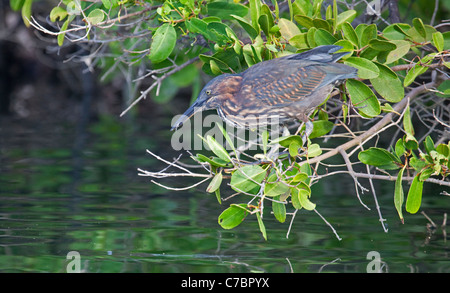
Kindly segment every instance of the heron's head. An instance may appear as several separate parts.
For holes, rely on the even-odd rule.
[[[183,122],[184,123],[194,115],[199,112],[206,110],[214,109],[221,105],[221,103],[223,100],[228,98],[238,91],[240,87],[240,82],[242,78],[238,75],[234,74],[223,74],[216,77],[206,84],[195,101],[178,119],[172,126],[171,130],[175,130],[182,126]]]

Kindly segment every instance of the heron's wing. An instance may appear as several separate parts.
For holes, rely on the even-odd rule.
[[[261,102],[267,105],[274,106],[284,106],[287,104],[301,102],[322,86],[327,75],[323,70],[316,66],[296,67],[295,61],[282,60],[292,64],[286,67],[284,66],[278,66],[269,70],[263,74],[258,73],[251,76],[244,75],[244,79],[242,85],[239,95],[243,95],[255,99],[255,102]]]

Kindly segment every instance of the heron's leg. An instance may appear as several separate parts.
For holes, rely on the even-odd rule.
[[[290,134],[290,132],[287,126],[285,125],[283,125],[282,130],[282,136],[289,136]]]
[[[312,132],[313,130],[313,124],[309,119],[305,124],[305,131],[302,136],[302,140],[304,144],[305,143]]]
[[[268,153],[267,152],[267,157],[274,160],[275,159],[280,155],[280,154],[279,150],[280,146],[279,144],[276,144],[272,145]],[[283,124],[279,126],[281,127],[280,131],[282,136],[289,136],[290,134],[290,132],[287,126]]]
[[[313,130],[313,124],[309,119],[308,115],[305,113],[300,113],[297,118],[305,124],[305,130],[303,134],[302,135],[302,139],[303,145],[306,145],[307,143],[308,138],[312,132]],[[300,128],[299,129],[300,131]]]

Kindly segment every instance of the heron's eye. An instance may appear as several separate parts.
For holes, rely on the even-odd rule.
[[[210,90],[206,90],[205,93],[207,93],[205,94],[209,96],[211,93],[211,91]]]

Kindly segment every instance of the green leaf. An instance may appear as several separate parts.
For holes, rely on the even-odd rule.
[[[342,47],[344,47],[336,52],[337,53],[348,52],[350,53],[342,57],[343,60],[350,58],[352,55],[355,47],[354,46],[350,41],[341,39],[334,43],[334,45],[337,45]]]
[[[384,29],[382,33],[384,37],[390,40],[404,40],[406,36],[406,33],[403,31],[406,31],[411,27],[409,26],[410,25],[398,23],[400,24],[393,24],[388,26]],[[395,27],[400,25],[404,27],[400,30]]]
[[[410,150],[414,150],[418,149],[418,142],[414,135],[415,133],[412,122],[410,110],[410,106],[408,105],[405,110],[405,112],[403,118],[403,127],[406,133],[406,135],[404,139],[404,141],[406,148]]]
[[[277,200],[272,202],[272,210],[274,214],[275,217],[279,222],[284,223],[286,219],[286,205],[282,203],[278,202],[275,201],[279,201],[280,201],[281,196],[279,195],[274,197],[274,200]]]
[[[348,22],[344,22],[341,27],[343,32],[344,38],[348,40],[356,47],[358,47],[359,43],[358,37],[354,29],[350,23]]]
[[[68,14],[66,10],[63,8],[59,6],[57,6],[53,8],[50,13],[50,21],[55,22],[58,20],[62,21],[63,20],[67,17]]]
[[[409,52],[410,48],[410,42],[401,40],[392,40],[394,41],[390,41],[395,44],[397,48],[396,49],[389,52],[386,58],[386,62],[384,63],[388,64],[392,63],[398,60],[404,56]]]
[[[300,145],[304,144],[303,143],[301,137],[297,135],[291,135],[287,136],[283,136],[278,138],[271,141],[270,144],[279,144],[284,147],[288,148],[291,143],[295,141],[296,142]]]
[[[300,144],[296,141],[292,141],[289,145],[288,150],[291,157],[295,157],[297,156],[299,152],[298,153],[299,147],[300,149],[302,145]]]
[[[332,28],[329,22],[320,18],[314,18],[313,21],[314,26],[318,29],[323,29],[330,33],[332,33]]]
[[[406,211],[413,214],[417,212],[419,209],[421,205],[423,188],[423,184],[424,182],[419,180],[419,176],[417,175],[416,175],[413,180],[411,185],[407,196],[406,207]]]
[[[272,13],[270,9],[267,4],[263,4],[261,7],[261,15],[266,15],[267,17],[267,19],[269,30],[274,26],[274,21]]]
[[[299,188],[295,187],[293,188],[291,188],[291,200],[292,204],[295,209],[302,209],[302,206],[300,202]]]
[[[380,51],[391,51],[396,49],[397,47],[393,42],[380,40],[378,39],[371,39],[368,44],[370,48]]]
[[[425,160],[417,158],[418,157],[412,157],[409,162],[410,166],[414,168],[415,171],[420,172],[425,168],[426,168],[428,164]]]
[[[18,11],[23,6],[24,0],[10,0],[10,6],[13,11]]]
[[[358,13],[354,10],[348,10],[344,11],[337,16],[337,20],[336,24],[337,26],[337,30],[343,23],[347,22],[350,23],[356,18],[357,14]]]
[[[411,28],[411,26],[407,24],[403,23],[395,23],[397,24],[393,24],[395,30],[399,33],[400,33],[406,37],[411,38],[411,36],[407,33]]]
[[[394,72],[388,67],[379,63],[375,63],[379,69],[380,73],[379,77],[374,79],[370,79],[370,81],[376,91],[385,99],[390,102],[395,103],[401,101],[404,97],[404,89],[403,84],[397,76],[395,72]]]
[[[428,67],[420,65],[421,64],[417,64],[412,68],[410,69],[405,77],[404,82],[404,86],[406,87],[410,85],[418,76],[424,73],[428,70]]]
[[[348,57],[343,63],[358,69],[358,77],[362,78],[363,79],[369,79],[376,78],[378,77],[380,72],[378,67],[371,61],[363,58],[355,57]]]
[[[316,44],[314,39],[315,33],[318,30],[314,27],[313,27],[309,29],[307,33],[307,40],[309,47],[316,47]]]
[[[208,135],[206,138],[206,141],[208,145],[212,152],[216,155],[221,159],[227,162],[229,162],[232,160],[231,159],[228,153],[223,146],[216,141],[213,136]]]
[[[291,198],[294,208],[299,209],[303,208],[307,210],[314,210],[316,206],[316,205],[309,200],[310,191],[306,189],[298,187],[294,187],[296,188],[291,188]]]
[[[436,150],[434,144],[434,143],[431,137],[429,136],[427,136],[423,143],[426,151],[428,154],[432,151],[435,151]]]
[[[311,29],[309,28],[314,27],[313,19],[307,16],[303,15],[295,15],[294,18],[297,22],[298,23],[302,26],[308,29]]]
[[[403,222],[404,220],[402,212],[402,208],[404,200],[404,193],[402,185],[402,178],[406,165],[399,171],[395,184],[394,199],[394,205],[401,220]]]
[[[228,166],[228,162],[216,157],[209,158],[205,156],[202,154],[196,154],[196,159],[201,162],[206,162],[210,164],[211,166],[220,167],[224,167]]]
[[[364,23],[362,23],[358,25],[355,29],[355,31],[358,37],[359,43],[359,47],[361,48],[364,46],[361,46],[361,41],[364,31],[367,27],[368,25]]]
[[[293,20],[294,11],[293,8],[292,1],[288,1],[288,8],[290,19],[291,20]]]
[[[332,11],[333,9],[332,13],[333,25],[334,31],[335,33],[338,28],[337,21],[338,16],[338,12],[337,1],[335,0],[333,0],[333,6]]]
[[[269,31],[270,29],[268,17],[267,15],[260,15],[259,20],[258,18],[258,23],[261,29],[268,38],[269,35]]]
[[[407,105],[403,118],[403,126],[406,133],[411,135],[414,136],[414,129],[412,123],[410,109],[409,105]]]
[[[61,30],[59,35],[58,33],[57,40],[58,46],[62,46],[64,41],[65,36],[65,32],[67,29],[69,24],[74,18],[74,16],[72,15],[67,19],[66,20],[61,27]]]
[[[314,39],[316,44],[319,45],[329,45],[334,44],[337,40],[330,32],[322,28],[320,28],[315,32]]]
[[[102,9],[95,9],[91,11],[87,17],[87,21],[93,25],[96,25],[100,23],[104,20],[105,14]]]
[[[436,148],[436,152],[441,155],[442,155],[442,158],[440,159],[449,160],[450,158],[449,159],[450,152],[450,146],[445,144],[440,143]]]
[[[312,122],[313,124],[313,130],[309,137],[311,139],[323,136],[324,135],[331,131],[334,126],[334,123],[330,121],[326,120],[319,120]]]
[[[286,185],[283,181],[279,180],[277,174],[272,174],[268,178],[264,188],[264,193],[265,195],[270,197],[277,196],[283,194],[289,190],[289,186]]]
[[[438,92],[435,94],[439,97],[446,98],[450,97],[450,80],[446,79],[448,80],[443,81],[437,88]]]
[[[307,179],[308,181],[308,174],[301,172],[297,174],[296,174],[292,180],[292,182],[304,182],[308,184]]]
[[[266,129],[264,132],[263,130],[262,137],[263,151],[265,155],[267,152],[267,148],[269,137],[269,133]]]
[[[413,26],[418,33],[424,38],[426,38],[426,32],[425,27],[421,19],[419,18],[414,18],[412,21]]]
[[[218,218],[218,222],[221,227],[225,229],[231,229],[236,227],[237,226],[242,223],[242,222],[248,214],[249,212],[246,208],[246,204],[241,204],[237,205],[235,204],[231,204],[229,208],[225,209],[219,216]]]
[[[278,25],[280,29],[281,36],[287,40],[289,40],[293,37],[297,35],[301,34],[301,32],[297,25],[291,21],[284,18],[280,18],[282,19],[279,19]]]
[[[295,0],[292,4],[293,14],[295,15],[294,18],[297,16],[311,16],[312,14],[312,5],[310,1],[311,0]],[[274,1],[277,2],[279,1]]]
[[[111,8],[111,1],[109,0],[101,0],[102,3],[104,7],[108,9]]]
[[[230,48],[227,50],[217,52],[211,56],[207,55],[200,54],[199,57],[202,62],[209,65],[209,63],[213,60],[222,72],[231,72],[231,70],[236,71],[240,69],[239,57],[234,50],[235,49]],[[244,45],[244,53],[246,49]]]
[[[417,150],[418,148],[418,142],[416,138],[411,134],[407,133],[404,137],[404,139],[405,145],[408,150]]]
[[[312,7],[313,12],[313,16],[316,17],[320,17],[321,15],[321,11],[322,5],[324,0],[313,0],[313,9]]]
[[[210,39],[214,42],[218,44],[220,46],[227,44],[227,43],[233,41],[231,40],[233,39],[228,36],[227,30],[231,32],[231,34],[233,34],[232,30],[225,24],[220,22],[209,22],[207,26],[207,31],[208,29]]]
[[[399,158],[404,155],[406,151],[403,139],[401,138],[397,140],[395,147],[395,153]]]
[[[298,49],[304,49],[309,48],[307,40],[307,33],[303,33],[296,35],[289,39],[289,44],[293,46]]]
[[[444,50],[444,38],[442,33],[440,32],[436,32],[432,34],[433,43],[436,48],[437,48],[438,52],[440,52]]]
[[[450,50],[450,31],[449,31],[442,33],[444,40],[444,50]]]
[[[364,29],[361,36],[359,38],[360,42],[360,46],[361,48],[369,44],[369,41],[376,38],[377,36],[377,27],[375,24],[371,24],[364,28]]]
[[[74,0],[67,3],[67,5],[66,9],[69,15],[80,15],[81,13],[81,5],[79,1]]]
[[[223,177],[221,172],[220,172],[216,174],[211,181],[206,190],[209,193],[215,192],[220,186],[222,182],[222,179]]]
[[[232,19],[234,18],[230,15],[236,15],[241,17],[245,17],[248,13],[248,9],[246,6],[239,4],[231,2],[219,1],[215,1],[217,2],[212,2],[208,3],[206,7],[207,7],[208,15],[211,16],[215,16],[220,18],[221,19]]]
[[[259,0],[250,0],[249,2],[250,14],[252,22],[252,25],[257,32],[259,36],[260,30],[260,28],[258,23],[259,15],[260,17],[261,1]]]
[[[259,34],[252,25],[243,18],[239,16],[235,15],[232,14],[231,17],[233,17],[247,33],[253,41]]]
[[[375,117],[381,113],[381,107],[379,102],[375,95],[369,87],[362,82],[357,80],[349,79],[346,83],[346,87],[349,94],[351,98],[351,101],[354,107],[358,109],[359,113],[367,117]]]
[[[258,213],[257,211],[256,215],[259,227],[260,230],[262,234],[264,239],[267,240],[267,235],[264,223],[263,224],[262,218],[259,211]]]
[[[399,168],[402,162],[395,156],[386,150],[381,148],[372,147],[368,149],[363,151],[358,154],[358,158],[362,163],[378,167],[381,169],[390,170],[394,170]]]
[[[232,174],[230,182],[230,186],[237,192],[248,192],[253,191],[257,189],[259,190],[260,185],[265,177],[267,172],[261,167],[257,165],[249,165],[238,169]]]
[[[220,188],[218,188],[215,192],[216,198],[220,205],[221,203]]]
[[[308,146],[308,152],[307,154],[308,158],[312,158],[318,156],[322,154],[322,151],[319,144],[312,144]]]
[[[383,64],[376,62],[373,63],[378,67],[379,71],[379,78],[385,79],[388,80],[394,80],[398,79],[398,77],[396,73],[389,67]]]
[[[204,21],[200,19],[196,18],[189,19],[191,20],[186,21],[186,26],[189,31],[190,32],[196,34],[194,33],[202,34],[205,38],[210,39],[209,33],[207,29],[208,24]]]
[[[24,24],[28,27],[30,26],[31,12],[31,11],[33,0],[25,0],[23,3],[21,10],[22,17]]]
[[[419,179],[420,181],[424,181],[428,179],[432,174],[433,176],[434,170],[435,169],[429,168],[428,169],[422,170],[421,171],[419,174]]]
[[[333,16],[332,5],[329,5],[326,9],[326,11],[325,16],[326,20],[332,20],[333,18]]]
[[[226,131],[226,130],[221,124],[221,123],[216,122],[217,127],[220,129],[228,144],[234,153],[236,154],[236,150],[232,140]]]
[[[309,195],[306,189],[299,189],[299,199],[302,206],[304,208],[307,210],[314,210],[316,206],[317,205],[313,203],[308,199]]]
[[[154,63],[158,63],[163,61],[169,57],[173,50],[176,44],[176,40],[177,36],[176,32],[174,28],[171,24],[165,23],[157,29],[152,38],[152,42],[150,48],[149,59]]]

